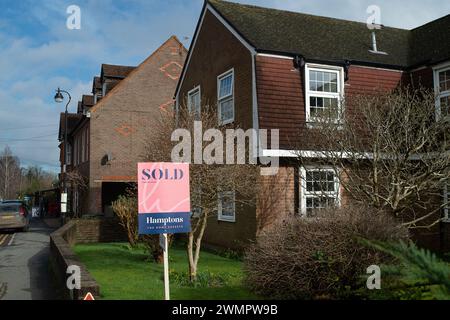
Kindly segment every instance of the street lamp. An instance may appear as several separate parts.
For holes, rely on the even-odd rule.
[[[65,108],[65,117],[64,122],[65,120],[64,139],[64,157],[63,171],[64,175],[63,182],[63,187],[66,199],[66,210],[61,210],[62,220],[62,224],[66,223],[65,222],[65,215],[67,211],[67,197],[68,193],[66,180],[67,172],[67,167],[68,161],[67,157],[68,151],[68,143],[67,139],[68,133],[68,107],[71,101],[71,95],[66,91],[59,88],[58,88],[55,96],[54,99],[56,103],[61,103],[65,100],[64,99],[63,93],[67,94],[68,98],[68,101]]]

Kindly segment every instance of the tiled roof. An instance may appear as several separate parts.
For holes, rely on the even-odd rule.
[[[100,90],[102,89],[101,78],[97,76],[95,76],[93,80],[93,88],[92,92],[93,94],[96,90]]]
[[[136,68],[137,67],[130,66],[114,65],[106,64],[102,64],[102,75],[105,77],[121,78],[125,78],[128,74]]]
[[[339,61],[346,60],[404,68],[415,65],[424,61],[435,62],[450,58],[450,14],[444,17],[418,28],[411,30],[384,27],[376,32],[379,51],[385,51],[387,55],[371,53],[371,32],[365,23],[356,22],[292,12],[239,4],[218,0],[207,0],[224,19],[236,29],[257,51],[264,52],[280,53],[292,55],[301,55],[310,60]]]
[[[68,113],[68,119],[67,117],[68,127],[68,133],[69,133],[75,128],[78,123],[82,118],[82,114]],[[61,142],[63,140],[65,131],[65,113],[61,113],[60,115],[60,119],[59,132],[58,138]]]
[[[92,95],[83,95],[82,98],[82,102],[83,106],[88,107],[92,107],[94,104],[94,96]]]

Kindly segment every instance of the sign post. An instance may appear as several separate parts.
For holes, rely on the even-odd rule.
[[[165,300],[170,300],[170,295],[169,276],[169,271],[168,252],[168,236],[167,234],[163,234],[164,242],[164,246],[163,250],[164,254],[164,278],[165,296]]]
[[[138,207],[139,234],[149,235],[150,234],[160,234],[160,244],[163,248],[164,256],[164,276],[165,300],[170,300],[169,279],[168,250],[168,233],[187,233],[191,231],[190,220],[190,197],[189,164],[173,163],[138,163]]]

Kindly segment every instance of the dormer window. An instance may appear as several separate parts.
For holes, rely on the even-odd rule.
[[[105,97],[106,96],[106,92],[107,86],[105,81],[102,85],[102,97]]]
[[[324,117],[338,122],[341,113],[340,110],[342,102],[343,92],[343,67],[321,66],[307,64],[305,68],[306,100],[306,119],[308,123],[320,122]]]

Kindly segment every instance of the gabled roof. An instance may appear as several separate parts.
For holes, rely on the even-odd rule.
[[[423,64],[435,64],[450,59],[450,13],[448,15],[419,27],[411,30],[411,38],[409,64],[412,66]]]
[[[183,44],[179,40],[174,34],[168,39],[157,49],[148,57],[137,67],[130,67],[133,68],[125,78],[124,80],[120,81],[114,81],[110,83],[111,88],[110,90],[106,89],[107,93],[106,96],[101,99],[91,110],[91,113],[95,113],[99,109],[112,98],[117,91],[121,89],[124,85],[128,81],[138,72],[139,72],[140,68],[153,59],[158,52],[167,45],[170,41],[174,40],[178,44],[180,49],[183,53],[187,53],[187,51]],[[102,66],[102,75],[104,70],[105,63]]]
[[[94,96],[92,95],[83,95],[82,98],[82,104],[84,107],[88,107],[88,108],[93,106],[94,104]]]
[[[73,113],[68,113],[67,124],[68,122],[68,134],[76,127],[79,121],[83,118],[83,114]],[[64,140],[65,128],[65,113],[61,113],[60,116],[60,121],[58,138],[60,142],[61,141]]]
[[[131,66],[114,65],[106,64],[102,64],[101,71],[102,77],[122,78],[120,79],[122,79],[128,76],[129,73],[133,71],[137,67]]]
[[[92,93],[94,93],[97,91],[95,90],[100,90],[102,89],[101,78],[97,76],[95,76],[93,80],[93,84]]]
[[[387,55],[371,53],[371,32],[364,23],[317,16],[306,14],[233,3],[219,0],[206,0],[210,5],[252,46],[259,52],[275,53],[291,55],[301,55],[310,60],[329,61],[340,61],[349,60],[353,62],[382,65],[400,69],[407,68],[423,61],[435,62],[450,58],[450,15],[449,15],[413,30],[407,30],[382,26],[382,30],[376,30],[378,50],[388,53]]]

